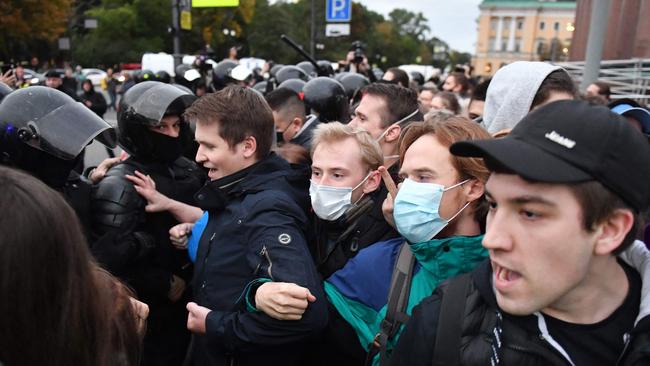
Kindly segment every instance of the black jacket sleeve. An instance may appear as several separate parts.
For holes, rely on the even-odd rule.
[[[441,303],[439,289],[433,295],[426,298],[418,305],[413,310],[412,315],[399,339],[398,343],[392,353],[389,365],[392,366],[404,365],[415,366],[428,366],[432,364],[433,356],[433,351],[435,346],[437,329]]]
[[[251,211],[245,228],[249,251],[247,258],[248,264],[258,279],[263,278],[278,282],[291,282],[307,288],[316,298],[315,303],[310,303],[301,320],[295,321],[284,321],[273,319],[262,312],[246,310],[246,306],[239,307],[240,311],[230,312],[211,311],[206,321],[206,336],[210,344],[223,344],[227,348],[240,352],[255,351],[259,345],[274,345],[285,344],[303,340],[313,335],[325,327],[328,317],[326,300],[320,279],[308,250],[300,223],[307,220],[296,205],[281,199],[263,199]],[[244,291],[242,299],[247,299]]]

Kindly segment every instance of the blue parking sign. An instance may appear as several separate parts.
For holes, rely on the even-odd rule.
[[[326,22],[349,22],[351,19],[351,0],[326,0]]]

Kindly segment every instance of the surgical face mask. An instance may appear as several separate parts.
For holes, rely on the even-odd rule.
[[[290,125],[288,125],[284,130],[280,131],[277,131],[276,129],[276,142],[277,144],[284,143],[284,137],[283,135],[286,131]]]
[[[336,187],[320,185],[311,180],[310,187],[310,196],[313,210],[319,218],[328,221],[335,221],[351,208],[353,204],[351,201],[352,192],[364,183],[370,175],[370,172],[362,181],[353,188],[349,187]]]
[[[398,121],[393,123],[383,131],[380,135],[376,140],[377,142],[381,142],[384,137],[390,128],[394,125],[398,125],[408,120],[414,116],[420,111],[416,109],[415,111],[403,118]]]
[[[460,186],[470,179],[466,180],[446,188],[442,185],[431,183],[421,183],[406,179],[401,186],[395,199],[393,216],[398,232],[411,243],[418,243],[427,241],[432,239],[442,230],[469,205],[469,201],[457,213],[447,220],[441,217],[439,211],[442,198],[444,192]]]
[[[284,139],[283,135],[284,131],[276,131],[276,143],[279,144],[284,142]]]

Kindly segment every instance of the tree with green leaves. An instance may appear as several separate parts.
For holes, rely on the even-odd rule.
[[[139,62],[144,52],[172,52],[171,5],[170,0],[54,0],[45,2],[25,1],[5,1],[0,4],[0,53],[5,59],[12,55],[29,56],[36,49],[49,58],[61,54],[56,47],[56,39],[64,34],[72,36],[72,54],[62,54],[83,66],[109,66],[125,62]],[[229,48],[235,46],[240,48],[240,57],[251,56],[272,60],[285,64],[301,62],[304,58],[279,39],[284,33],[309,51],[311,28],[311,0],[286,1],[254,0],[240,0],[240,6],[229,8],[192,8],[192,30],[180,31],[182,53],[196,54],[209,48],[215,52],[214,58],[218,61],[225,57]],[[404,64],[423,63],[443,68],[448,64],[468,60],[470,55],[453,52],[444,41],[432,37],[425,15],[404,9],[395,9],[386,17],[357,2],[352,2],[351,36],[335,38],[325,37],[325,1],[315,1],[315,42],[319,45],[315,51],[315,58],[336,61],[344,59],[353,41],[361,41],[370,63],[383,68]],[[98,27],[94,29],[85,29],[82,22],[87,18],[97,19]]]
[[[67,22],[71,9],[71,0],[29,1],[6,1],[0,1],[0,54],[1,60],[8,61],[12,59],[19,61],[37,55],[42,58],[46,55],[42,51],[48,51],[50,43],[55,41],[67,31]]]

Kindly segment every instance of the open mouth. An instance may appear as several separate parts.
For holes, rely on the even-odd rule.
[[[518,280],[522,277],[520,273],[499,265],[494,262],[492,262],[494,280],[494,284],[497,289],[502,290],[509,288],[511,286]]]

